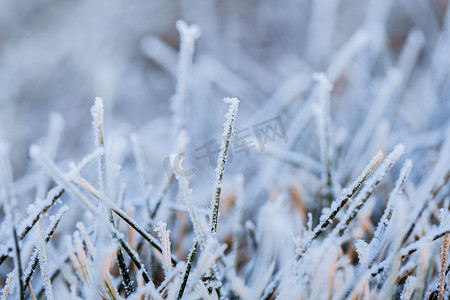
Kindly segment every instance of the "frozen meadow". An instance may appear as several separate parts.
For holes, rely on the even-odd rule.
[[[448,0],[350,0],[210,1],[122,0],[38,1],[0,1],[0,299],[314,299],[450,299],[449,273],[450,221],[450,6]]]

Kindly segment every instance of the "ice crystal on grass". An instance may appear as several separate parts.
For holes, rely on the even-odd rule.
[[[192,192],[189,186],[186,178],[183,173],[182,165],[182,159],[179,165],[175,165],[175,173],[180,186],[181,192],[183,196],[183,200],[185,201],[194,230],[196,236],[196,240],[201,243],[200,244],[202,248],[205,246],[205,234],[202,229],[196,211],[192,198]]]
[[[231,137],[234,129],[234,125],[237,113],[239,102],[238,98],[225,98],[224,102],[229,105],[228,111],[225,115],[225,122],[223,126],[222,140],[220,148],[219,155],[217,161],[217,166],[215,170],[214,194],[211,201],[210,210],[211,210],[210,217],[210,226],[211,234],[215,235],[217,230],[218,217],[220,200],[223,181],[224,172],[227,160]]]
[[[104,108],[103,99],[99,98],[96,98],[94,106],[91,109],[91,113],[93,120],[92,124],[94,133],[95,140],[95,144],[97,148],[103,148],[103,150],[105,146],[104,141],[104,129],[103,131],[104,121],[103,119],[104,115]],[[104,193],[105,189],[105,152],[98,158],[98,182],[101,192]]]
[[[407,278],[402,292],[400,296],[400,299],[403,300],[407,300],[411,299],[412,294],[413,295],[417,281],[416,277],[412,276],[408,276],[408,278]]]
[[[7,276],[6,281],[3,288],[0,292],[1,300],[5,300],[7,299],[9,294],[12,290],[12,284],[14,280],[14,274],[13,272],[9,272]]]
[[[158,237],[160,238],[162,245],[163,253],[163,261],[164,259],[163,267],[166,278],[168,274],[172,271],[171,254],[169,234],[171,232],[167,230],[167,226],[165,222],[160,221],[155,229],[158,233]]]
[[[42,277],[43,277],[44,282],[44,286],[47,299],[53,300],[54,299],[48,267],[48,261],[46,252],[45,247],[44,237],[40,231],[39,225],[36,226],[37,236],[37,244],[39,264]]]

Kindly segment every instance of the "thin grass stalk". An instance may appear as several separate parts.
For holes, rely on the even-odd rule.
[[[382,152],[380,150],[372,159],[359,176],[350,186],[350,187],[343,190],[340,197],[331,204],[330,212],[326,215],[320,218],[320,222],[314,229],[311,235],[298,251],[298,254],[296,260],[299,261],[304,254],[318,237],[325,231],[337,214],[354,195],[356,192],[380,162],[383,156]],[[278,272],[266,287],[260,300],[265,300],[270,299],[280,284],[281,276],[281,272]]]
[[[406,259],[407,257],[416,252],[424,247],[428,246],[429,242],[435,241],[444,236],[450,233],[450,229],[446,229],[434,233],[429,236],[424,237],[416,242],[413,243],[399,250],[399,251],[402,256],[402,260]],[[372,277],[376,276],[380,274],[384,271],[384,266],[388,260],[385,260],[373,268],[372,273]],[[450,270],[450,264],[445,271],[446,276]]]
[[[402,238],[402,245],[405,244],[413,232],[418,222],[423,216],[430,204],[432,199],[434,199],[444,186],[446,186],[450,179],[450,162],[448,154],[450,151],[450,127],[446,129],[446,136],[441,147],[437,161],[434,168],[427,181],[422,184],[419,189],[420,193],[415,197],[421,207],[412,220],[409,225],[408,228]]]
[[[1,300],[5,300],[7,299],[13,283],[14,279],[14,271],[13,271],[9,273],[8,274],[6,280],[5,285],[1,291]]]
[[[131,295],[133,293],[133,289],[132,282],[129,275],[124,259],[123,254],[120,248],[116,251],[116,257],[119,268],[119,270],[123,280],[123,285],[125,289],[125,292],[127,297]]]
[[[204,233],[201,227],[196,213],[194,204],[192,200],[192,192],[190,188],[187,180],[183,173],[183,169],[181,165],[182,161],[181,159],[178,166],[178,164],[174,166],[175,170],[175,174],[180,186],[184,201],[188,209],[189,216],[191,220],[197,240],[202,248],[204,247],[206,242]]]
[[[331,204],[330,212],[327,215],[320,218],[320,222],[314,229],[311,237],[304,243],[299,251],[300,255],[304,254],[309,248],[312,244],[312,242],[318,238],[326,229],[332,222],[332,221],[338,213],[345,205],[355,194],[359,187],[364,183],[367,178],[377,166],[381,160],[383,156],[382,152],[380,151],[373,157],[369,164],[365,167],[363,171],[357,179],[352,183],[350,187],[343,190],[339,199]]]
[[[157,231],[162,244],[163,256],[163,262],[162,264],[165,277],[166,276],[172,271],[171,258],[170,238],[169,237],[170,231],[167,230],[167,224],[161,221],[160,221],[155,231]]]
[[[137,268],[138,270],[142,272],[142,276],[145,282],[146,283],[150,282],[150,277],[146,270],[145,270],[143,265],[140,260],[138,255],[126,241],[120,238],[118,238],[118,240],[121,246],[125,251],[133,262]]]
[[[28,285],[27,285],[30,292],[30,295],[33,300],[37,300],[35,295],[34,292],[34,291],[30,282],[29,281]]]
[[[430,201],[436,197],[442,189],[450,180],[450,172],[448,172],[442,181],[438,184],[436,186],[432,191],[430,195],[425,201],[416,216],[410,224],[407,230],[402,239],[402,244],[405,244],[408,239],[411,235],[415,228],[416,224],[428,207],[430,203]]]
[[[58,269],[54,271],[50,277],[51,282],[55,282],[54,281],[61,272],[61,271],[62,270]],[[42,298],[45,292],[45,288],[43,286],[40,291],[39,290],[37,298],[40,299]]]
[[[400,300],[410,300],[415,290],[415,289],[417,282],[417,281],[416,277],[412,276],[408,276],[408,278],[407,278],[402,292],[400,296]]]
[[[58,212],[56,215],[56,219],[52,225],[51,223],[46,232],[44,243],[48,243],[50,239],[56,230],[56,229],[60,222],[64,214],[67,210],[67,207],[62,207]],[[31,256],[29,264],[27,268],[26,277],[24,283],[26,287],[29,284],[34,271],[37,266],[39,259],[37,249],[36,250]]]
[[[119,247],[116,252],[116,258],[119,269],[119,271],[123,279],[122,284],[125,290],[126,296],[130,296],[133,292],[133,288],[132,283],[123,255],[121,248]],[[113,226],[117,226],[114,224],[114,220],[111,210],[110,212],[110,221],[112,225]],[[82,233],[86,231],[82,230]]]
[[[188,254],[186,268],[183,275],[183,279],[177,296],[177,300],[178,300],[182,299],[187,283],[189,276],[195,257],[198,246],[198,242],[196,239],[193,246],[191,249],[190,253]]]
[[[366,185],[352,205],[349,209],[346,215],[332,232],[333,236],[334,235],[342,236],[349,225],[352,221],[356,218],[357,214],[372,194],[375,187],[379,184],[386,174],[393,166],[404,152],[404,146],[399,143],[394,149],[387,157],[374,176],[370,182],[366,184]]]
[[[224,171],[227,160],[228,150],[231,137],[233,130],[239,102],[238,98],[225,98],[224,101],[225,103],[229,104],[228,112],[225,116],[226,120],[224,124],[223,129],[222,140],[220,150],[217,162],[216,173],[215,188],[215,192],[211,201],[211,205],[210,226],[210,231],[213,236],[216,235],[218,219],[219,206],[223,180]]]
[[[176,265],[174,269],[168,274],[164,280],[157,289],[158,293],[162,293],[167,287],[172,280],[174,280],[174,283],[176,283],[176,279],[175,281],[174,278],[180,277],[179,276],[185,264],[182,262],[180,262],[180,263]]]
[[[22,278],[23,276],[22,266],[20,254],[20,250],[19,243],[15,226],[13,224],[13,232],[15,251],[15,267],[17,270],[17,278],[19,282],[19,295],[21,300],[25,300],[24,293],[24,286]]]
[[[46,251],[45,250],[45,242],[41,230],[40,232],[39,223],[37,223],[35,227],[38,234],[38,242],[37,240],[38,248],[38,252],[39,262],[41,273],[44,279],[44,285],[46,297],[49,300],[54,300],[53,293],[51,284],[51,280],[49,275]]]
[[[98,148],[105,149],[104,140],[103,123],[104,125],[104,103],[102,98],[97,97],[94,104],[91,109],[91,113],[93,121],[92,123],[96,147]],[[106,179],[105,172],[105,153],[104,150],[98,159],[98,178],[99,190],[103,195],[105,191],[105,185]]]
[[[50,204],[45,206],[32,221],[31,223],[24,228],[19,237],[19,240],[23,240],[28,233],[40,218],[43,215],[51,208],[58,199],[60,199],[64,192],[64,189],[62,189],[58,187],[55,188],[48,192],[48,196],[53,191],[58,193],[53,196]]]
[[[96,207],[91,202],[59,169],[53,162],[49,160],[47,156],[36,146],[32,146],[30,149],[30,156],[34,159],[53,177],[56,182],[77,199],[87,208],[97,216],[99,213]],[[112,211],[125,221],[130,226],[134,229],[157,250],[162,254],[162,248],[158,241],[154,238],[146,231],[139,226],[131,217],[108,200],[102,197],[98,198],[108,205]],[[178,263],[178,259],[172,254],[172,261],[174,264]],[[113,231],[117,231],[111,224],[110,229]],[[98,193],[93,193],[96,194],[100,196]]]
[[[445,273],[447,266],[448,253],[450,244],[450,234],[446,234],[444,237],[441,249],[441,268],[440,273],[439,294],[439,300],[443,300],[445,288],[445,283],[446,275]]]
[[[146,240],[157,250],[161,253],[163,253],[162,246],[146,231],[137,225],[137,223],[132,219],[123,211],[117,208],[111,210],[115,213],[134,229]],[[173,255],[175,254],[171,254],[171,259],[172,263],[176,265],[178,263],[178,259]]]
[[[393,214],[394,208],[394,201],[397,196],[400,192],[411,171],[412,166],[412,162],[408,159],[404,164],[400,172],[399,177],[396,182],[394,188],[390,194],[388,202],[386,208],[376,229],[373,237],[369,245],[369,250],[371,251],[368,262],[368,267],[371,268],[376,259],[377,251],[381,240],[385,233],[390,221]]]

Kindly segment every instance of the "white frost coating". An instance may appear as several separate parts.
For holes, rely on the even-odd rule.
[[[93,125],[94,134],[95,140],[97,147],[102,147],[103,145],[103,140],[102,142],[103,134],[103,129],[102,131],[103,125],[104,107],[104,103],[102,98],[97,97],[96,96],[94,105],[92,106],[90,111],[93,119],[92,125]]]
[[[414,198],[414,202],[418,203],[413,214],[412,222],[416,222],[422,219],[426,219],[430,215],[431,211],[429,205],[432,195],[441,184],[445,177],[450,171],[450,126],[446,130],[446,136],[441,148],[433,170],[426,180],[417,188],[417,193]],[[410,226],[411,226],[415,223],[411,223]]]
[[[28,217],[20,222],[18,228],[19,237],[23,235],[26,229],[32,226],[33,221],[37,220],[44,210],[48,209],[52,204],[54,199],[62,192],[62,187],[56,186],[50,190],[47,194],[46,199],[41,201],[38,200],[34,203],[30,204],[27,208]]]
[[[64,205],[63,205],[54,216],[53,214],[49,219],[50,223],[47,228],[45,233],[47,237],[53,229],[56,225],[61,219],[64,214],[69,210],[68,206]]]
[[[35,260],[38,256],[38,250],[39,249],[35,248],[31,256],[30,257],[29,262],[26,269],[24,271],[24,278],[28,278],[33,271],[33,265]]]
[[[198,280],[197,285],[196,283],[195,288],[198,293],[199,294],[195,296],[185,297],[188,299],[196,299],[215,300],[219,300],[217,294],[215,293],[210,294],[207,288],[207,287],[203,281]]]
[[[180,276],[176,276],[173,281],[172,283],[168,284],[168,286],[167,291],[168,289],[167,297],[164,299],[169,300],[175,300],[177,296],[178,292],[178,287],[179,287],[181,282],[181,278]]]
[[[320,216],[319,223],[314,229],[311,234],[307,240],[297,252],[301,255],[310,247],[314,239],[321,233],[325,230],[327,226],[331,223],[332,219],[352,196],[356,191],[362,183],[370,174],[381,160],[384,156],[380,150],[372,159],[355,181],[351,184],[349,188],[344,188],[341,193],[338,199],[334,200],[331,204],[330,208],[324,210],[322,215]],[[312,217],[308,217],[311,221],[311,225],[307,226],[312,228]]]
[[[227,159],[229,145],[234,126],[235,120],[237,113],[239,102],[238,98],[224,98],[225,103],[230,104],[227,112],[225,115],[225,122],[223,125],[223,129],[221,145],[219,155],[217,161],[217,166],[215,170],[216,176],[214,187],[215,192],[212,198],[210,208],[211,212],[210,219],[210,225],[211,233],[215,235],[217,227],[218,215],[221,192],[224,171]]]
[[[53,294],[50,277],[48,268],[48,264],[47,257],[45,249],[45,242],[41,232],[40,233],[39,224],[38,222],[35,227],[38,234],[36,235],[39,260],[39,264],[42,277],[43,277],[44,283],[45,292],[47,299],[52,300],[54,299]]]
[[[69,178],[59,170],[55,164],[44,154],[42,152],[35,144],[30,147],[30,157],[37,161],[53,178],[59,185],[66,189],[69,193],[73,195],[82,202],[82,204],[86,206],[90,211],[96,212],[96,208],[87,198],[84,194],[80,192],[78,188],[72,183],[70,182]]]
[[[353,183],[351,186],[352,186],[352,190],[353,189],[357,186],[370,174],[377,164],[383,157],[383,153],[380,151],[378,151],[374,157],[372,159],[369,164],[365,167],[363,171]],[[347,191],[350,192],[351,190]]]
[[[403,300],[409,300],[414,292],[416,287],[417,281],[416,277],[414,276],[408,276],[405,283],[404,287],[400,296],[400,299]]]
[[[195,270],[190,277],[189,281],[195,284],[195,283],[199,281],[205,273],[209,271],[217,259],[221,256],[223,256],[226,246],[225,244],[220,244],[215,237],[209,236],[206,241],[206,245],[199,258],[198,259],[197,264]]]
[[[93,244],[92,243],[88,233],[83,223],[81,222],[77,222],[76,226],[77,228],[80,232],[83,237],[84,241],[85,241],[89,252],[91,253],[95,253],[95,249]]]
[[[407,246],[401,249],[400,252],[401,255],[404,256],[422,249],[430,244],[438,238],[450,233],[450,228],[440,229],[440,227],[438,228],[433,230],[425,236],[419,239],[418,241],[411,243]]]
[[[187,103],[187,99],[189,91],[193,55],[195,40],[199,38],[201,33],[199,26],[195,25],[188,26],[184,21],[178,19],[176,26],[180,34],[180,50],[177,71],[177,78],[176,91],[173,97],[172,102],[173,117],[177,136],[180,130],[186,127]]]
[[[0,300],[6,300],[8,297],[8,295],[11,290],[12,285],[14,278],[14,271],[10,271],[12,272],[8,273],[5,284],[3,288],[0,292]]]
[[[169,236],[170,232],[167,228],[167,224],[163,221],[159,221],[155,229],[157,232],[162,244],[163,256],[163,268],[165,276],[167,277],[170,272],[172,271],[171,256],[171,250],[170,245],[171,245]]]
[[[196,213],[196,209],[193,203],[192,198],[192,191],[189,186],[188,182],[186,178],[183,174],[182,163],[184,158],[180,158],[179,164],[173,164],[176,178],[178,180],[181,192],[184,200],[186,204],[189,215],[193,226],[197,241],[199,241],[202,249],[205,245],[205,235],[202,229],[198,220],[198,217]]]
[[[157,288],[158,293],[162,293],[164,290],[164,289],[169,283],[171,281],[175,278],[179,277],[181,276],[177,276],[181,274],[186,265],[186,263],[184,262],[179,262],[173,269],[170,274],[166,275],[166,277],[163,282],[162,281],[158,288],[158,290]],[[180,284],[176,285],[179,286],[179,285]]]
[[[383,162],[381,166],[378,168],[373,177],[368,180],[361,191],[348,209],[344,217],[334,229],[332,235],[338,234],[342,235],[343,232],[347,227],[351,221],[355,218],[357,213],[367,199],[372,193],[377,184],[383,179],[386,174],[403,154],[405,148],[403,144],[398,144],[390,154],[386,158]]]
[[[11,166],[9,158],[9,153],[10,149],[9,145],[0,141],[0,201],[3,197],[3,205],[5,216],[5,221],[8,225],[13,234],[12,236],[15,238],[16,230],[16,213],[15,213],[17,205],[15,195],[13,188],[13,178]],[[18,255],[14,255],[13,258],[14,262],[14,266],[17,278],[21,277],[20,276],[21,264]],[[21,280],[16,280],[16,287],[19,292],[21,285]],[[11,247],[19,254],[18,244],[13,242],[14,247]]]
[[[412,160],[407,160],[404,164],[400,172],[399,177],[396,182],[394,188],[391,192],[389,198],[386,208],[378,224],[373,237],[369,245],[370,246],[369,251],[370,253],[369,268],[374,261],[375,261],[376,257],[376,251],[386,231],[386,229],[389,224],[391,217],[393,213],[395,202],[397,195],[401,193],[401,190],[411,171],[412,167]]]
[[[50,161],[48,157],[44,154],[41,151],[37,146],[33,145],[30,148],[30,156],[35,160],[51,175],[54,180],[70,194],[78,200],[87,208],[97,216],[101,215],[99,211],[83,193],[71,182],[67,176],[60,171],[54,163]],[[118,213],[136,228],[146,235],[146,238],[152,241],[156,245],[160,244],[150,235],[144,230],[131,218],[122,210],[115,205],[108,199],[101,196],[100,200]],[[104,222],[103,226],[108,226],[109,230],[113,232],[118,238],[123,238],[123,234],[108,222],[104,218],[103,214],[100,219]]]
[[[50,223],[47,227],[45,232],[44,243],[49,239],[55,229],[57,225],[60,221],[64,214],[68,211],[68,208],[65,204],[64,206],[60,208],[56,214],[50,217]],[[40,249],[36,248],[35,249],[31,256],[29,260],[28,266],[24,272],[24,278],[28,278],[33,271],[33,269],[32,269],[36,259],[37,259],[39,254],[39,250]]]
[[[104,138],[103,125],[104,107],[104,103],[102,98],[97,97],[94,104],[91,109],[91,114],[93,119],[93,123],[92,121],[94,136],[95,140],[95,144],[97,148],[104,148]],[[103,195],[105,191],[105,153],[98,158],[98,178],[99,190]]]
[[[365,264],[368,260],[370,253],[370,251],[367,243],[363,240],[357,240],[355,244],[356,252],[357,250],[359,260],[361,264]]]

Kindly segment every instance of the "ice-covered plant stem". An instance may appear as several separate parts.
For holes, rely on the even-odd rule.
[[[217,229],[218,218],[219,208],[222,186],[225,167],[226,165],[230,142],[238,109],[239,101],[237,98],[225,98],[224,102],[230,105],[225,116],[225,122],[223,128],[222,140],[219,155],[217,161],[217,166],[215,170],[215,178],[214,189],[215,191],[211,201],[210,212],[210,231],[213,236],[215,236]]]

